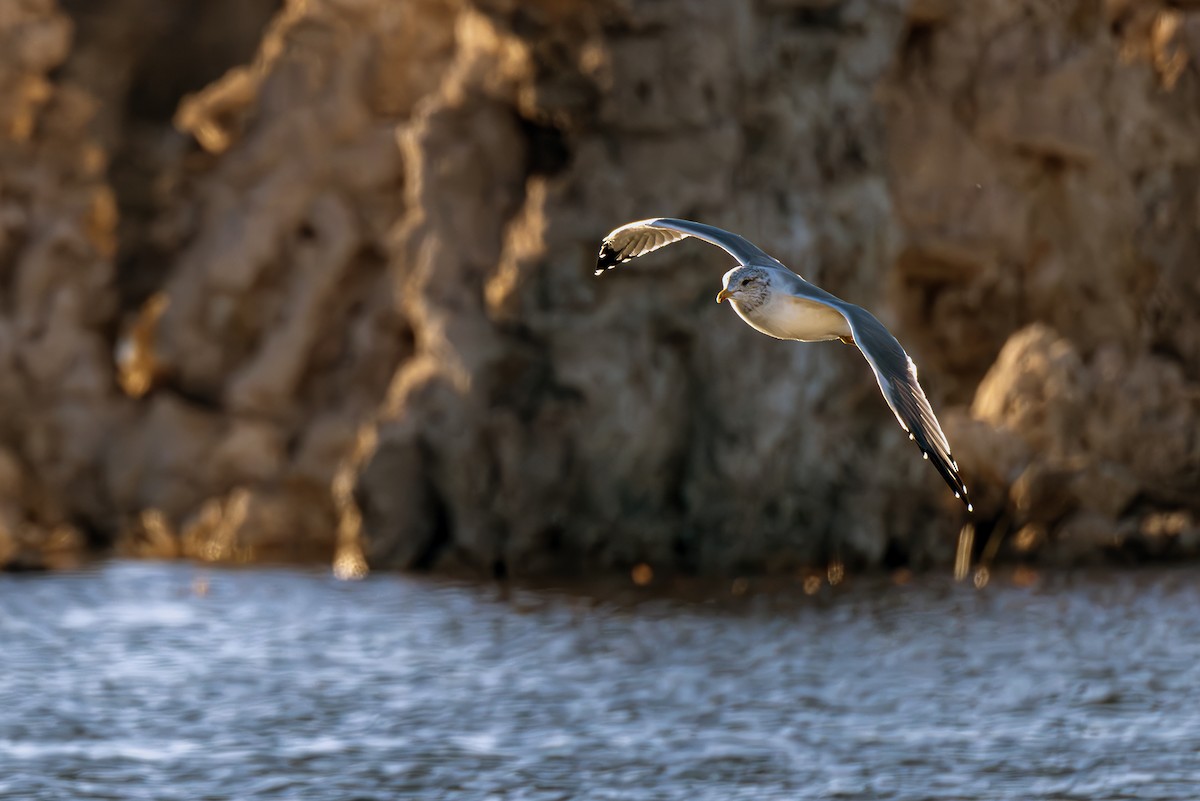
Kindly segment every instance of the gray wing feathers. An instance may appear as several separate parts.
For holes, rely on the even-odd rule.
[[[946,437],[918,381],[916,367],[896,339],[874,316],[860,307],[844,302],[839,304],[839,308],[849,323],[856,343],[873,369],[884,397],[900,424],[938,471],[956,495],[966,504],[969,511],[973,510],[967,494],[967,489],[960,476]]]
[[[691,221],[671,218],[654,218],[630,223],[615,229],[606,236],[599,251],[595,274],[600,275],[618,265],[691,236],[722,248],[741,264],[764,264],[772,266],[782,266],[778,261],[742,237],[719,228]]]

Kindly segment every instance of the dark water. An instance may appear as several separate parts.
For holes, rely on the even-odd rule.
[[[934,577],[903,586],[857,579],[811,598],[798,591],[726,601],[618,600],[553,591],[512,590],[387,576],[346,584],[321,574],[268,570],[225,572],[192,566],[119,563],[81,574],[0,578],[0,797],[7,799],[778,799],[1198,799],[1200,785],[1200,573],[1180,570],[1047,578],[1027,589],[997,580],[981,591]]]

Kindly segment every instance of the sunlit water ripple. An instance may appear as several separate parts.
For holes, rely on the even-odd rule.
[[[322,574],[279,570],[222,571],[181,564],[115,563],[74,575],[0,576],[0,798],[11,799],[714,799],[1197,799],[1200,789],[1200,574],[1183,570],[1077,575],[1022,588],[995,582],[981,592],[934,577],[903,586],[860,579],[810,598],[798,590],[716,602],[480,586],[384,575],[346,584]]]

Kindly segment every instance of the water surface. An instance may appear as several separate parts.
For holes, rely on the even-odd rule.
[[[732,598],[722,585],[713,600],[507,588],[384,575],[343,583],[321,573],[264,569],[225,571],[183,564],[115,563],[72,575],[0,576],[0,798],[9,799],[793,799],[1200,799],[1200,573],[1180,569],[1045,577],[1029,588],[998,580],[981,591],[934,576],[903,585],[856,578],[810,597],[796,588]]]

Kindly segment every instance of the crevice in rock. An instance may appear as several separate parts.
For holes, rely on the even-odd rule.
[[[788,27],[799,29],[838,30],[843,27],[843,8],[840,2],[810,7],[801,7],[790,11],[787,16],[787,23]]]
[[[571,153],[563,132],[557,128],[539,123],[518,115],[518,125],[527,142],[527,172],[529,176],[554,176],[566,170],[570,163]]]
[[[413,556],[410,566],[413,570],[424,571],[433,569],[444,552],[453,543],[453,517],[447,501],[428,478],[424,488],[424,502],[429,528],[429,537],[421,549]]]
[[[251,62],[268,23],[282,5],[282,0],[178,0],[169,4],[150,0],[59,0],[75,24],[75,46],[59,73],[64,81],[83,87],[99,101],[100,113],[94,125],[98,139],[110,154],[108,173],[119,211],[116,287],[121,310],[134,309],[163,284],[178,246],[171,232],[155,229],[159,217],[176,199],[180,182],[185,182],[194,145],[173,126],[172,119],[182,98],[207,86],[233,67]]]

